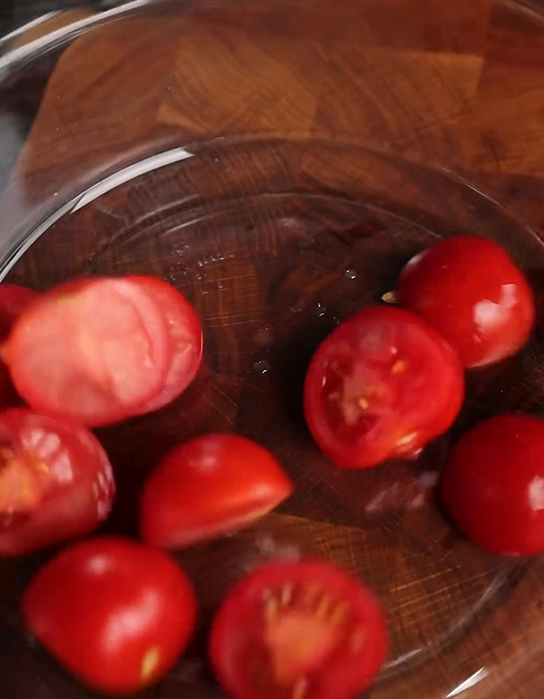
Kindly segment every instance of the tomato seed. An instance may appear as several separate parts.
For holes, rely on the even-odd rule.
[[[281,604],[284,605],[288,605],[292,598],[294,588],[292,584],[288,583],[282,587],[280,594]]]
[[[406,361],[402,360],[397,360],[393,365],[390,371],[394,374],[402,373],[406,368]]]
[[[355,654],[359,652],[362,647],[366,637],[366,630],[362,627],[357,627],[352,633],[349,640],[349,647],[351,652]]]
[[[304,678],[299,678],[294,685],[291,697],[291,699],[303,699],[307,692],[308,688],[308,680]]]
[[[362,397],[360,397],[357,401],[357,405],[361,408],[365,410],[366,409],[369,407],[369,402],[366,398]]]

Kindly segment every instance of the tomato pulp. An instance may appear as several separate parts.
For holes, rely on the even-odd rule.
[[[149,544],[169,548],[179,548],[216,535],[234,531],[264,515],[292,493],[293,485],[273,455],[263,447],[243,437],[232,434],[208,434],[190,440],[173,448],[152,473],[144,487],[141,504],[140,528],[142,537]]]
[[[0,412],[0,553],[10,555],[25,553],[67,539],[88,534],[105,519],[111,510],[115,487],[110,463],[100,444],[87,429],[62,422],[52,417],[37,414],[27,409],[16,408]]]
[[[387,642],[385,618],[374,595],[355,578],[327,563],[303,559],[298,561],[268,564],[252,572],[232,590],[214,620],[210,640],[210,656],[215,673],[226,692],[235,699],[350,699],[369,685],[378,672],[385,658]]]
[[[507,413],[484,420],[465,433],[454,446],[442,473],[441,486],[442,501],[449,514],[464,534],[481,547],[497,553],[520,555],[533,554],[544,550],[544,421],[532,416]]]
[[[496,242],[479,237],[467,235],[449,237],[436,243],[410,260],[401,273],[398,290],[400,303],[414,311],[437,329],[459,353],[462,364],[466,367],[479,367],[494,363],[517,352],[527,340],[534,324],[535,311],[533,293],[523,273]]]
[[[8,283],[0,284],[0,343],[4,343],[8,337],[15,321],[25,309],[29,307],[32,302],[38,298],[38,293],[26,287]],[[2,361],[0,364],[0,403],[4,408],[17,402],[16,392],[14,388],[7,367]]]
[[[104,537],[87,540],[63,551],[41,569],[25,591],[22,602],[23,616],[28,627],[45,647],[75,675],[92,687],[110,694],[123,694],[138,691],[155,682],[169,670],[185,647],[192,632],[195,616],[195,597],[189,581],[175,562],[158,550],[149,548],[140,543],[120,538]]]
[[[36,410],[93,426],[114,422],[136,414],[141,407],[162,391],[172,356],[172,344],[167,322],[156,302],[138,284],[122,278],[86,277],[56,287],[41,296],[16,322],[2,352],[19,394]]]
[[[464,396],[464,384],[462,368],[456,353],[432,327],[408,311],[392,306],[373,306],[364,309],[342,323],[320,345],[311,359],[304,386],[304,410],[309,429],[320,448],[340,467],[366,467],[374,465],[390,457],[414,455],[426,442],[448,429],[459,411]]]
[[[203,342],[202,331],[200,321],[194,309],[184,296],[171,285],[161,279],[147,276],[132,276],[127,279],[139,284],[159,306],[167,321],[169,334],[173,347],[172,355],[162,391],[138,411],[142,413],[156,410],[168,404],[180,395],[194,378],[199,368],[202,356]]]

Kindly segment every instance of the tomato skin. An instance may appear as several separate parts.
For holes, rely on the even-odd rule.
[[[293,492],[293,485],[273,455],[263,447],[239,435],[218,433],[198,436],[171,449],[151,474],[143,489],[140,512],[140,530],[142,538],[147,544],[168,548],[180,548],[251,523],[254,519],[272,509]]]
[[[20,555],[68,539],[88,534],[106,519],[111,509],[115,491],[115,484],[109,460],[97,439],[85,428],[61,422],[52,417],[40,415],[24,408],[14,408],[0,412],[0,450],[9,449],[23,463],[16,471],[24,478],[23,485],[34,484],[36,489],[36,500],[27,511],[18,512],[16,506],[20,493],[12,491],[0,467],[0,532],[0,555]],[[34,475],[34,464],[46,467],[37,469]],[[10,508],[10,494],[15,508]]]
[[[465,535],[478,545],[493,552],[514,555],[528,555],[544,551],[544,421],[529,415],[505,413],[482,421],[462,435],[453,448],[442,473],[441,494],[443,505],[453,520]]]
[[[159,551],[127,539],[111,537],[88,539],[64,550],[42,568],[26,589],[22,601],[22,611],[26,625],[44,646],[77,677],[90,686],[107,694],[120,695],[135,692],[155,682],[168,672],[186,646],[193,629],[195,617],[195,597],[188,579],[175,562]]]
[[[399,281],[399,302],[419,315],[438,330],[459,353],[462,364],[468,368],[480,367],[497,362],[516,353],[526,342],[534,325],[535,309],[533,293],[523,273],[497,243],[477,236],[465,235],[443,239],[410,260],[401,273]]]
[[[4,283],[0,285],[0,343],[3,343],[7,338],[16,320],[27,307],[40,296],[35,290],[15,284]],[[6,407],[18,403],[17,395],[7,368],[5,364],[1,361],[0,366],[0,406]]]
[[[256,683],[254,671],[261,658],[266,630],[266,612],[263,608],[269,594],[278,591],[281,611],[282,590],[298,587],[321,590],[328,602],[346,604],[347,613],[353,617],[362,634],[360,647],[348,650],[342,645],[316,660],[314,667],[306,673],[307,683],[304,699],[352,699],[370,684],[381,668],[387,654],[387,633],[386,620],[379,603],[371,591],[355,578],[327,562],[304,558],[296,561],[282,561],[269,563],[254,570],[233,588],[222,605],[213,622],[209,643],[209,653],[214,671],[224,690],[235,699],[273,699],[289,695],[287,690],[274,690]],[[326,625],[326,621],[316,610],[315,617]]]
[[[456,353],[446,341],[427,323],[408,311],[394,306],[371,306],[363,309],[339,325],[319,346],[311,359],[304,384],[304,410],[309,430],[320,448],[339,467],[370,467],[394,456],[412,456],[430,440],[448,429],[459,412],[464,394],[463,371]]]
[[[162,391],[171,359],[173,347],[166,320],[154,300],[137,284],[125,278],[90,276],[60,284],[42,295],[17,320],[3,349],[3,355],[18,393],[35,410],[89,426],[110,424],[137,414],[140,408]]]
[[[167,319],[169,332],[173,346],[172,358],[162,391],[139,410],[140,414],[157,410],[165,406],[177,398],[187,387],[195,377],[202,359],[203,341],[201,324],[195,310],[184,296],[170,284],[161,279],[155,277],[134,275],[127,278],[129,281],[138,283],[156,302]]]

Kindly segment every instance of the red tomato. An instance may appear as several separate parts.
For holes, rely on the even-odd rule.
[[[374,465],[390,457],[414,455],[428,441],[448,429],[460,409],[464,392],[463,373],[456,353],[434,329],[408,311],[393,306],[373,306],[362,310],[338,326],[318,347],[309,365],[304,388],[304,409],[309,428],[318,445],[338,466],[365,467]]]
[[[38,298],[38,293],[28,288],[14,284],[4,283],[0,285],[0,343],[4,342],[7,338],[15,321],[19,316],[34,300]],[[9,405],[17,402],[17,397],[7,368],[2,361],[0,364],[0,405],[7,407]]]
[[[374,595],[356,579],[327,563],[303,559],[298,561],[269,564],[252,572],[234,588],[222,606],[213,624],[210,641],[210,656],[217,677],[226,692],[236,699],[351,699],[369,685],[384,661],[387,643],[385,618]]]
[[[208,434],[193,439],[175,447],[167,454],[151,475],[144,488],[141,504],[140,528],[142,537],[148,544],[169,548],[179,548],[216,535],[236,530],[269,512],[292,493],[293,485],[272,454],[259,445],[243,437],[232,434]]]
[[[544,421],[531,416],[518,414],[503,414],[482,421],[463,435],[453,448],[442,474],[441,491],[443,504],[454,521],[471,540],[482,547],[494,552],[517,555],[527,555],[544,551]]]
[[[142,276],[130,276],[129,280],[139,283],[154,300],[161,309],[167,320],[169,331],[173,346],[173,353],[163,390],[140,410],[141,413],[154,411],[168,404],[180,395],[194,378],[201,362],[203,341],[200,321],[194,309],[181,293],[168,283],[158,278]]]
[[[138,284],[122,278],[88,277],[58,286],[41,296],[17,321],[4,348],[4,357],[19,394],[36,410],[89,425],[107,424],[137,413],[140,408],[162,391],[172,355],[172,345],[166,319],[154,301]]]
[[[105,452],[94,436],[85,428],[63,423],[54,418],[37,414],[25,409],[20,408],[0,412],[0,554],[11,555],[20,554],[71,538],[88,534],[108,515],[111,509],[115,489],[111,466]]]
[[[108,694],[124,694],[137,691],[155,682],[168,672],[186,646],[193,629],[195,616],[195,598],[189,581],[175,562],[159,551],[127,539],[103,537],[84,541],[65,550],[42,568],[23,594],[22,609],[27,626],[44,646],[77,677],[90,686]]]
[[[535,314],[533,293],[523,274],[500,246],[491,240],[469,235],[451,237],[440,241],[411,259],[402,271],[399,282],[399,301],[419,315],[441,332],[459,353],[462,364],[467,367],[478,367],[494,363],[516,353],[527,341],[534,323]]]

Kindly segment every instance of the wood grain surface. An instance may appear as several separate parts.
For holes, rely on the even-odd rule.
[[[510,1],[446,0],[204,0],[200,2],[159,2],[149,9],[93,25],[50,51],[43,50],[0,74],[0,253],[13,263],[7,278],[42,289],[70,276],[90,272],[160,274],[186,293],[203,317],[206,359],[197,380],[177,402],[160,412],[98,433],[113,459],[120,493],[107,530],[135,535],[138,494],[143,479],[165,449],[186,436],[212,430],[236,430],[262,442],[277,454],[297,484],[296,494],[276,512],[245,532],[182,553],[177,557],[197,585],[201,618],[194,643],[170,676],[141,699],[218,699],[223,695],[212,679],[205,658],[206,633],[214,611],[231,584],[257,562],[278,556],[307,553],[337,562],[365,578],[381,597],[390,621],[391,646],[388,661],[370,696],[375,699],[538,699],[544,697],[544,559],[506,559],[481,552],[458,535],[436,504],[433,486],[451,440],[467,424],[498,409],[544,412],[544,17],[538,5]],[[307,360],[320,339],[343,318],[392,289],[404,261],[438,237],[468,230],[499,240],[528,272],[537,296],[540,322],[528,346],[514,359],[467,377],[468,403],[452,433],[429,447],[417,463],[394,462],[360,473],[334,469],[311,442],[301,414],[300,389]],[[17,610],[20,591],[46,554],[0,562],[0,697],[7,699],[87,699],[96,696],[67,676],[25,633]],[[20,242],[45,221],[46,231],[19,260]],[[92,22],[92,12],[80,11],[77,19]],[[61,217],[55,214],[72,199]]]

